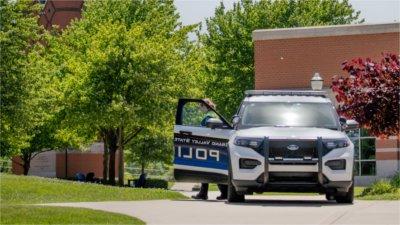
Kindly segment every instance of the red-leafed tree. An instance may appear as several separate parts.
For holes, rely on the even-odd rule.
[[[383,58],[379,62],[375,62],[368,58],[364,60],[360,58],[354,59],[350,62],[346,62],[342,63],[342,69],[350,75],[345,77],[337,76],[333,77],[332,86],[332,90],[335,94],[337,100],[339,104],[338,113],[347,118],[352,118],[358,121],[362,127],[366,128],[371,135],[386,138],[389,136],[400,136],[399,131],[399,115],[400,65],[399,56],[394,54],[383,54]]]

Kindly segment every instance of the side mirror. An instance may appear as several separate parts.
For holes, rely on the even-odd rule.
[[[233,126],[234,126],[239,123],[240,119],[240,117],[238,115],[234,115],[232,118],[232,122]]]
[[[224,123],[223,125],[223,121],[222,121],[218,118],[209,118],[206,122],[206,127],[214,129],[216,128],[220,128],[223,127]]]
[[[353,120],[348,120],[344,118],[340,118],[340,122],[342,127],[342,130],[346,131],[355,130],[359,128],[359,123],[357,121]]]

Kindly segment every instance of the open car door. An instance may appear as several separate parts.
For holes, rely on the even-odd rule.
[[[228,173],[228,140],[233,131],[232,126],[217,112],[205,101],[201,99],[179,99],[174,130],[174,176],[176,181],[183,182],[190,182],[213,183],[223,184],[227,183]]]

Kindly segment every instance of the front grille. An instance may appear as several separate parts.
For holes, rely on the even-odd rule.
[[[316,140],[270,140],[269,143],[269,158],[284,158],[288,159],[301,158],[318,158],[318,156],[317,145]],[[298,147],[298,149],[295,148]]]
[[[273,172],[269,173],[269,182],[305,182],[316,183],[317,181],[317,173],[311,172]]]

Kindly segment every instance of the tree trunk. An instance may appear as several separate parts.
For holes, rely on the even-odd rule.
[[[109,160],[110,160],[109,163],[109,178],[108,183],[112,185],[115,185],[115,151],[110,149]]]
[[[23,155],[21,157],[23,165],[23,175],[28,175],[30,167],[31,158],[31,154],[30,153],[24,154],[23,152]]]
[[[144,174],[145,170],[145,164],[143,161],[141,164],[141,174]]]
[[[104,148],[103,157],[103,182],[106,183],[108,179],[108,169],[109,157],[109,153],[107,141],[106,135],[104,132],[103,137]]]
[[[109,184],[114,185],[115,185],[115,155],[118,148],[117,143],[118,143],[116,130],[112,129],[109,129],[107,133],[107,141],[109,149],[109,175]]]
[[[25,176],[29,174],[28,173],[30,168],[30,161],[28,162],[24,162],[23,171],[23,173]]]
[[[120,186],[124,186],[124,156],[123,133],[123,127],[117,129],[118,135],[118,147],[119,151],[118,170],[118,185]]]

